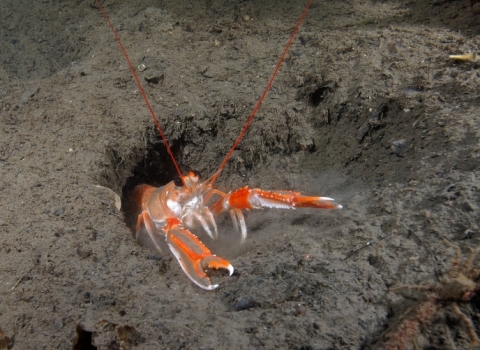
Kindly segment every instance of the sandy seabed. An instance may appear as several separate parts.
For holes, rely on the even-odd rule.
[[[210,278],[221,286],[213,292],[197,288],[185,275],[169,250],[159,254],[136,244],[129,227],[136,219],[117,209],[108,188],[122,197],[123,206],[128,207],[128,191],[139,181],[159,186],[171,180],[175,173],[126,63],[102,15],[91,0],[37,1],[0,1],[0,330],[0,349],[118,349],[360,349],[387,348],[462,349],[471,347],[472,328],[479,335],[480,301],[473,286],[469,300],[460,300],[464,293],[455,289],[452,300],[440,299],[447,282],[455,279],[455,264],[479,246],[479,160],[480,82],[479,63],[450,60],[448,55],[480,52],[480,2],[431,0],[340,1],[315,0],[260,111],[216,184],[224,191],[244,186],[291,190],[335,198],[345,209],[331,212],[310,209],[293,211],[269,210],[245,213],[249,232],[245,245],[233,230],[228,215],[219,219],[219,240],[199,236],[212,251],[230,261],[237,271],[233,276],[213,271]],[[138,73],[183,172],[195,169],[208,177],[217,169],[261,95],[306,1],[190,1],[113,0],[103,3],[135,66],[144,64],[147,69]],[[436,285],[430,292],[390,289],[406,285]],[[431,305],[427,320],[420,321],[420,311]],[[455,311],[454,300],[465,319]],[[477,275],[467,277],[475,284]]]

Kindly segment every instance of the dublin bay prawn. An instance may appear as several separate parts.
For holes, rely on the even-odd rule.
[[[242,210],[268,208],[291,209],[301,208],[340,209],[341,205],[335,203],[331,197],[307,196],[295,191],[270,191],[254,188],[245,187],[226,193],[214,187],[215,182],[244,135],[272,84],[293,39],[313,0],[309,0],[263,93],[241,132],[216,172],[208,179],[201,181],[199,175],[193,172],[183,175],[177,163],[158,120],[155,115],[133,66],[116,32],[99,0],[95,0],[112,31],[126,59],[154,122],[178,174],[175,180],[159,188],[143,184],[139,185],[134,189],[132,197],[140,211],[137,221],[135,234],[137,241],[147,241],[157,249],[161,249],[161,240],[165,240],[186,275],[198,286],[207,290],[215,289],[218,285],[212,283],[206,273],[206,268],[225,269],[232,275],[234,269],[226,259],[214,255],[191,231],[200,226],[212,239],[217,238],[218,234],[215,218],[223,212],[229,212],[236,230],[240,231],[242,244],[245,240],[247,235],[246,225]]]

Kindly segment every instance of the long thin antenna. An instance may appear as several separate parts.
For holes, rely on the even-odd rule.
[[[313,0],[309,0],[294,30],[282,54],[270,79],[266,87],[253,111],[247,121],[240,134],[232,146],[219,168],[211,178],[209,181],[212,186],[216,181],[221,172],[224,168],[227,162],[245,134],[263,101],[272,85],[275,78],[294,38]]]
[[[150,104],[146,94],[142,86],[134,68],[119,37],[112,24],[109,19],[108,15],[100,3],[99,0],[95,0],[97,5],[105,18],[106,21],[114,35],[117,41],[133,75],[149,111],[153,120],[169,154],[184,186],[186,189],[185,183],[183,179],[182,174],[167,140],[162,129],[158,120]]]

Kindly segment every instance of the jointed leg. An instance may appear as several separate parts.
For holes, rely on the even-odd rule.
[[[462,322],[467,329],[467,332],[471,341],[473,347],[480,343],[480,341],[475,331],[475,328],[471,319],[461,311],[457,304],[456,302],[452,303],[452,308],[456,316],[459,317]]]
[[[136,227],[135,238],[138,244],[139,237],[139,233],[142,227],[142,223],[143,223],[148,234],[151,240],[158,252],[162,252],[162,250],[160,246],[157,241],[159,233],[157,232],[159,232],[155,225],[150,218],[150,217],[146,211],[144,210],[138,217],[137,223]]]
[[[459,273],[459,266],[461,262],[461,255],[460,248],[446,239],[443,241],[453,249],[455,253],[455,257],[452,261],[451,265],[451,269],[449,271],[449,275],[453,278],[454,278],[458,277]]]

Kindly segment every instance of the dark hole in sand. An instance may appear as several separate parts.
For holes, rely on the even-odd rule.
[[[98,348],[92,344],[92,338],[93,332],[85,330],[81,325],[77,325],[76,329],[77,337],[75,341],[74,340],[73,349],[76,350],[94,350]]]
[[[134,231],[140,211],[132,199],[132,193],[135,187],[140,184],[146,184],[157,187],[162,186],[173,180],[177,174],[176,170],[164,144],[158,136],[151,139],[147,140],[147,146],[143,156],[130,172],[134,175],[127,178],[126,182],[122,189],[122,210],[127,227]],[[180,141],[175,144],[170,146],[174,155],[180,154]]]
[[[334,86],[334,82],[328,81],[330,82],[325,82],[320,85],[310,94],[309,98],[310,104],[316,107],[318,107],[320,104],[325,98],[329,92],[332,92]]]

